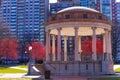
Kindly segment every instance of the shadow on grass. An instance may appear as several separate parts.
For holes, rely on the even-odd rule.
[[[8,66],[4,65],[0,65],[0,69],[5,69],[10,68]]]
[[[33,78],[30,80],[43,80],[45,79],[39,78]]]
[[[34,78],[31,80],[43,80],[39,78],[38,78]]]

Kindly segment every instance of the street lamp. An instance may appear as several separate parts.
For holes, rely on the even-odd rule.
[[[31,63],[32,59],[32,46],[29,46],[28,51],[29,49],[30,58],[29,62]]]
[[[32,45],[31,47],[30,45],[28,50],[31,52],[32,50]]]
[[[28,64],[28,73],[26,74],[31,75],[32,71],[31,73],[32,67],[32,46],[29,46],[28,51],[29,49],[30,58]]]

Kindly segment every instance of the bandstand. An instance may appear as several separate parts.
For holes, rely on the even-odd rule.
[[[46,60],[45,65],[48,70],[50,70],[53,75],[93,75],[110,74],[114,74],[113,67],[112,55],[111,46],[111,28],[112,24],[109,22],[108,21],[106,16],[99,12],[93,9],[84,7],[70,7],[57,12],[56,14],[50,15],[48,22],[45,24],[46,40]],[[85,60],[81,54],[82,53],[81,46],[81,37],[83,37],[84,36],[91,36],[92,38],[92,52],[89,59]],[[70,61],[68,55],[69,55],[67,51],[68,51],[67,45],[70,45],[66,43],[68,41],[67,37],[72,37],[70,36],[74,37],[74,50],[73,54],[74,60]],[[98,55],[96,49],[96,37],[97,35],[101,35],[102,36],[103,46],[103,51],[102,56],[99,60]],[[62,44],[61,45],[61,37],[64,41],[64,45]],[[60,50],[62,50],[61,47],[63,45],[64,47],[63,52]],[[50,50],[51,44],[52,46],[52,53]],[[56,50],[55,50],[57,47],[57,53]],[[62,57],[63,55],[63,59]]]

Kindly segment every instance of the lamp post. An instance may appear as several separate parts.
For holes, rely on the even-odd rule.
[[[30,58],[28,64],[28,73],[26,74],[31,75],[32,71],[32,46],[29,46],[28,51],[29,49]]]

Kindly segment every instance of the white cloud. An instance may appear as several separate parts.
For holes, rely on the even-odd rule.
[[[49,3],[54,3],[58,1],[56,0],[48,0],[51,2]]]
[[[116,0],[116,2],[120,2],[120,0]]]

